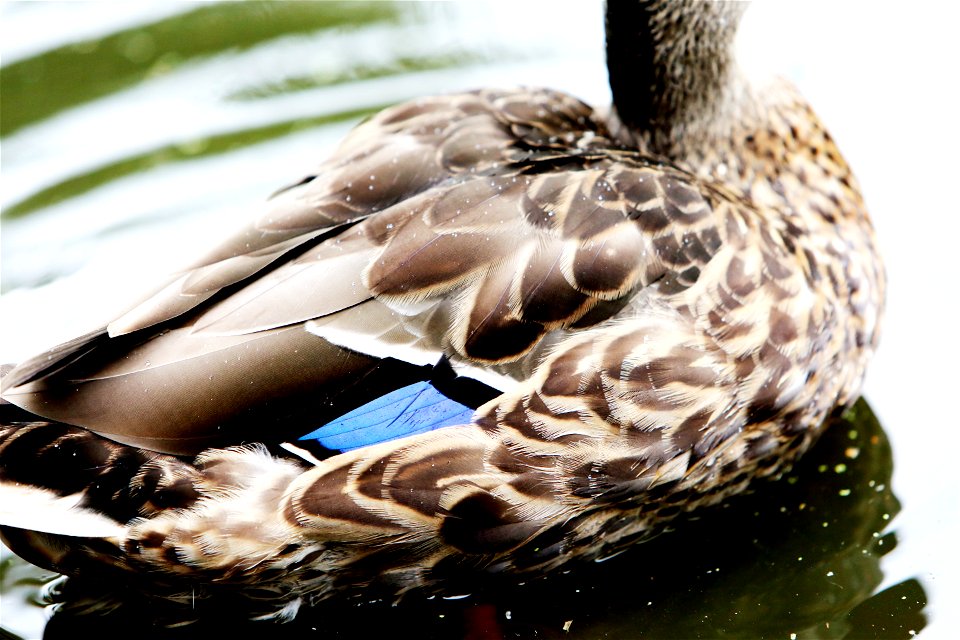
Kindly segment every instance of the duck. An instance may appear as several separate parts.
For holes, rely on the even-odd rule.
[[[737,3],[636,0],[606,3],[606,47],[612,106],[598,110],[563,92],[539,88],[487,89],[418,99],[388,108],[355,127],[329,159],[270,198],[256,218],[102,328],[60,345],[3,372],[0,420],[0,531],[7,545],[26,560],[61,573],[112,576],[174,601],[223,592],[247,594],[263,617],[291,619],[302,608],[345,593],[442,594],[451,577],[466,572],[519,579],[609,558],[661,532],[679,517],[743,492],[751,483],[780,475],[819,438],[825,421],[855,403],[880,335],[885,272],[859,185],[832,138],[799,92],[784,79],[754,84],[737,65],[732,46],[744,7]]]

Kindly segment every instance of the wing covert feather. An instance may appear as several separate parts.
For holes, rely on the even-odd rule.
[[[611,160],[544,174],[487,176],[441,186],[359,223],[356,229],[381,249],[363,273],[364,283],[379,300],[398,309],[435,300],[452,306],[451,322],[445,344],[463,359],[504,363],[524,356],[550,330],[570,327],[596,309],[588,325],[600,322],[622,307],[600,303],[621,300],[672,273],[670,281],[678,290],[693,284],[696,272],[708,262],[720,245],[706,240],[716,235],[720,214],[713,216],[713,194],[701,194],[684,173],[657,166],[616,163]]]

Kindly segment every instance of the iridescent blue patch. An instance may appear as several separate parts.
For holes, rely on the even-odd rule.
[[[396,390],[363,405],[310,433],[303,436],[299,440],[315,440],[328,449],[339,451],[347,451],[449,426],[468,424],[475,410],[443,395],[428,382],[423,381]]]

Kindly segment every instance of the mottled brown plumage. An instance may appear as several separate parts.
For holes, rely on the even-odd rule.
[[[103,560],[166,585],[185,579],[258,586],[258,597],[288,616],[302,602],[372,585],[399,594],[414,588],[439,589],[453,566],[496,572],[545,572],[573,558],[599,559],[653,533],[677,514],[723,500],[755,479],[779,473],[814,442],[826,415],[855,401],[876,340],[884,290],[883,271],[856,181],[812,110],[786,83],[749,86],[728,53],[739,8],[654,2],[627,16],[608,17],[610,68],[616,106],[609,118],[568,95],[541,89],[489,90],[419,100],[388,109],[354,130],[328,162],[272,199],[263,215],[107,328],[22,364],[4,379],[4,398],[39,416],[10,418],[0,432],[0,481],[47,503],[71,495],[98,540],[77,537],[64,555],[65,530],[10,520],[7,524],[49,533],[7,532],[16,550],[67,573]],[[309,462],[245,442],[280,443],[291,421],[331,419],[324,409],[376,380],[385,358],[426,366],[446,357],[455,370],[489,383],[502,393],[476,410],[474,421]],[[654,82],[630,86],[630,73]]]

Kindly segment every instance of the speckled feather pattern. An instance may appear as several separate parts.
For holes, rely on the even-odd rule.
[[[133,348],[133,357],[85,363],[72,346],[55,370],[39,359],[11,373],[10,400],[50,418],[89,427],[131,447],[62,425],[5,426],[0,432],[0,461],[28,437],[50,452],[79,441],[90,455],[132,459],[114,500],[102,500],[96,474],[51,492],[86,494],[86,504],[123,524],[126,533],[110,540],[118,566],[169,576],[196,575],[266,588],[275,609],[372,584],[398,594],[417,588],[435,589],[451,566],[467,565],[490,572],[541,573],[574,558],[599,559],[658,531],[675,516],[735,494],[755,478],[779,474],[815,441],[825,416],[854,402],[877,341],[885,280],[857,183],[818,118],[790,86],[779,83],[750,92],[759,101],[716,140],[717,126],[670,149],[670,158],[649,152],[654,143],[569,96],[544,89],[485,91],[419,100],[386,110],[354,130],[331,160],[275,197],[262,217],[108,328],[111,336],[151,335]],[[379,344],[429,359],[442,354],[466,369],[487,369],[507,381],[503,394],[478,409],[473,422],[341,454],[314,464],[272,456],[259,446],[204,450],[193,462],[144,449],[151,444],[122,416],[111,426],[38,405],[63,377],[74,382],[137,379],[167,367],[170,376],[201,375],[207,355],[277,343],[331,363],[322,374],[302,373],[302,385],[315,384],[336,367],[349,379],[383,354],[358,351],[373,335]],[[133,410],[155,430],[168,427],[170,408],[147,401]],[[35,540],[29,544],[66,571],[73,565]],[[272,374],[255,379],[260,393],[271,393]],[[96,556],[102,548],[80,544],[75,554]],[[18,480],[15,468],[4,466],[3,480]],[[254,357],[237,379],[262,365]]]

